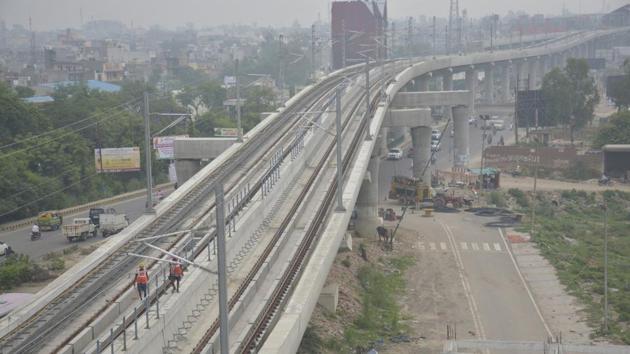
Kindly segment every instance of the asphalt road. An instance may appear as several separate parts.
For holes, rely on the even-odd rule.
[[[0,233],[0,240],[10,245],[15,252],[27,255],[33,259],[37,259],[50,252],[60,251],[73,245],[85,245],[93,243],[103,239],[99,236],[82,241],[70,243],[67,239],[63,237],[61,229],[56,231],[43,231],[41,239],[34,241],[30,241],[30,226],[24,228],[8,232]],[[117,212],[126,214],[131,222],[141,216],[145,207],[145,196],[104,206],[115,208]],[[88,217],[88,211],[71,215],[64,216],[64,224],[70,224],[75,217]]]

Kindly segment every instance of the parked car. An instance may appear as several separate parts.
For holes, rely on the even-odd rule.
[[[392,148],[394,149],[390,149],[387,155],[387,159],[390,160],[399,160],[403,158],[403,152],[401,149],[397,148]]]
[[[438,130],[434,129],[432,132],[431,138],[433,141],[437,141],[440,140],[441,134]]]
[[[438,141],[432,141],[431,146],[431,151],[433,151],[435,152],[440,150],[441,149],[440,145]]]

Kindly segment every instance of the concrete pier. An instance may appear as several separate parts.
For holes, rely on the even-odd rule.
[[[477,71],[473,68],[466,70],[465,80],[466,82],[466,89],[470,92],[470,96],[468,104],[468,115],[475,116],[475,107],[476,89],[478,77],[477,76]]]
[[[413,159],[413,177],[420,179],[426,184],[430,185],[431,181],[431,166],[430,162],[431,150],[431,126],[419,126],[417,127],[412,127],[411,130],[412,140],[414,152]]]
[[[485,99],[488,104],[494,104],[494,65],[491,64],[485,71],[484,83],[485,89]]]
[[[469,126],[467,117],[468,109],[466,106],[461,105],[452,107],[454,124],[454,167],[466,167],[469,162]]]

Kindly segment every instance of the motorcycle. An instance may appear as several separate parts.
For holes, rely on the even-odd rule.
[[[37,240],[41,238],[41,232],[31,232],[31,241],[33,241]]]

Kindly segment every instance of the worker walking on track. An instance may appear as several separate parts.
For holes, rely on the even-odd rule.
[[[149,279],[148,273],[145,269],[143,264],[140,264],[137,273],[136,272],[134,281],[136,284],[140,299],[142,300],[142,299],[147,297],[147,286]]]
[[[170,285],[168,286],[172,285],[173,289],[172,288],[172,293],[178,292],[179,294],[179,286],[181,279],[183,275],[183,269],[181,264],[174,256],[172,259],[173,262],[170,264],[170,268],[169,275]]]

